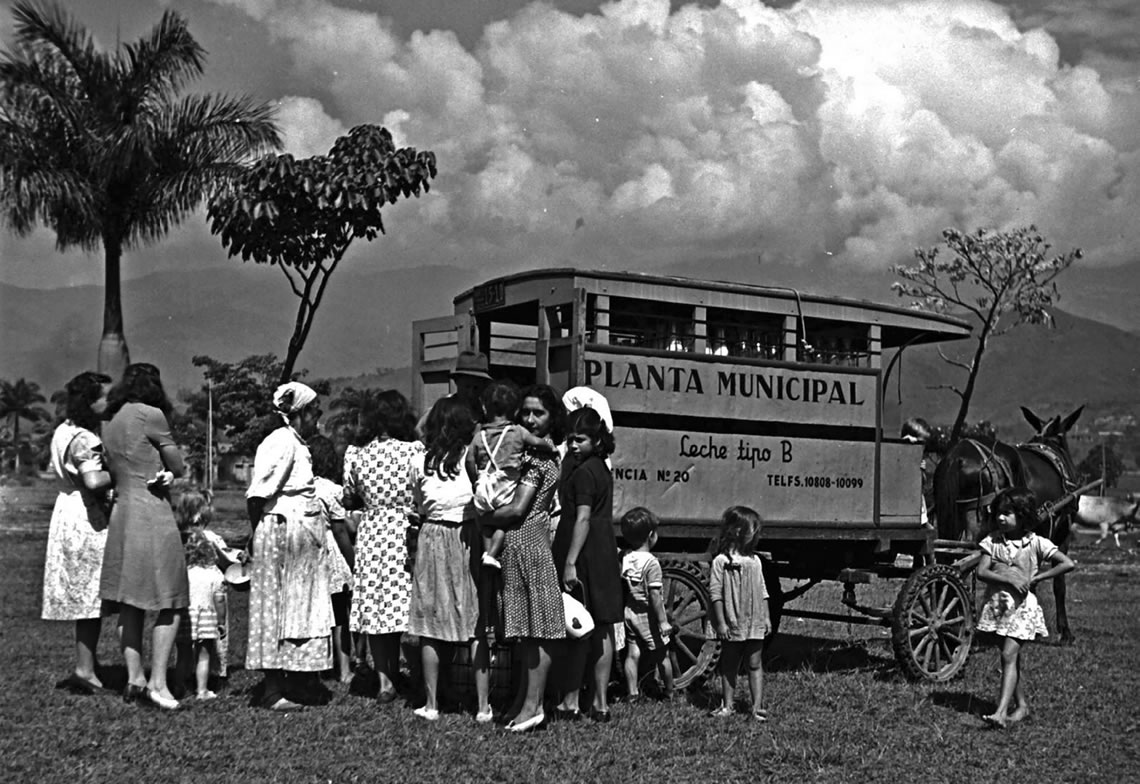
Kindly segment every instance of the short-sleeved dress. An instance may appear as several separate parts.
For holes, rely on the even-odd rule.
[[[148,405],[132,402],[124,404],[103,429],[103,440],[117,496],[110,517],[100,581],[100,596],[109,611],[121,603],[146,610],[180,609],[189,606],[189,586],[182,542],[171,508],[169,489],[147,484],[163,468],[159,448],[175,446],[163,411]]]
[[[344,494],[358,496],[363,502],[364,506],[357,532],[353,600],[350,612],[350,629],[355,633],[382,634],[405,632],[408,628],[411,586],[408,545],[409,517],[412,501],[409,469],[412,462],[424,450],[420,441],[408,442],[392,439],[376,439],[362,447],[346,451],[344,469]]]
[[[592,454],[584,461],[578,463],[572,455],[563,461],[559,491],[561,516],[552,545],[554,561],[560,575],[564,572],[573,532],[578,506],[588,505],[591,509],[589,532],[575,565],[583,593],[583,602],[597,624],[622,623],[624,616],[623,590],[617,546],[612,524],[612,477],[603,459]]]
[[[728,630],[728,641],[762,640],[766,637],[765,623],[769,617],[768,594],[764,579],[761,559],[758,555],[743,556],[738,553],[719,554],[714,558],[710,568],[710,593],[712,602],[722,601],[724,605],[724,614]]]
[[[472,484],[465,470],[463,457],[459,461],[456,476],[441,477],[437,471],[427,475],[425,468],[426,454],[415,456],[410,469],[414,508],[420,516],[421,523],[412,580],[409,632],[426,638],[450,642],[467,642],[476,636],[479,612],[478,581],[481,547],[472,500]]]
[[[222,572],[215,566],[195,566],[188,567],[188,576],[190,587],[190,605],[188,610],[190,639],[195,641],[218,640],[221,636],[219,628],[219,617],[215,603],[215,596],[225,597],[225,584]]]
[[[329,587],[329,564],[324,524],[315,495],[311,458],[307,444],[293,428],[285,425],[270,433],[258,447],[247,497],[267,499],[263,515],[254,532],[252,565],[250,575],[249,622],[246,669],[310,672],[326,670],[332,666],[331,629],[334,623]]]
[[[326,527],[326,540],[329,557],[330,579],[330,592],[334,594],[351,591],[353,583],[352,572],[332,532],[331,523],[336,520],[345,521],[347,514],[342,504],[343,492],[342,486],[324,477],[317,476],[314,481],[316,497],[321,505]]]
[[[1000,585],[988,583],[977,625],[977,630],[1028,641],[1048,636],[1044,614],[1034,593],[1030,591],[1022,598]],[[1008,540],[999,532],[985,537],[980,543],[981,550],[989,555],[994,563],[1004,565],[1019,572],[1029,580],[1038,572],[1042,563],[1050,559],[1059,548],[1047,538],[1029,532],[1020,540]]]
[[[100,617],[100,577],[106,540],[107,520],[94,495],[83,486],[83,473],[105,470],[103,445],[97,434],[69,422],[63,422],[55,431],[51,444],[51,465],[60,481],[60,491],[55,503],[49,528],[44,573],[42,619],[47,620],[80,620]]]
[[[499,557],[502,568],[502,587],[503,633],[506,638],[560,639],[565,637],[565,620],[559,578],[549,545],[549,512],[557,486],[559,471],[557,458],[529,454],[523,461],[519,484],[535,487],[535,493],[528,513],[521,523],[505,529],[503,549]]]

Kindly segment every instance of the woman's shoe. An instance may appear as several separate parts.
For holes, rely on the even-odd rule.
[[[540,712],[526,720],[520,721],[515,720],[506,725],[507,731],[518,733],[530,731],[539,728],[545,720],[545,715]]]
[[[293,702],[283,697],[281,697],[271,704],[265,706],[268,710],[276,712],[289,712],[303,710],[304,706],[298,703]]]
[[[398,697],[398,692],[393,688],[380,691],[376,698],[377,702],[381,704],[387,704],[395,701]]]
[[[588,718],[595,723],[610,723],[612,716],[609,710],[599,710],[591,708],[588,714]]]
[[[557,706],[554,711],[554,717],[556,721],[576,722],[580,721],[582,717],[580,710],[565,709]]]
[[[731,707],[723,706],[710,712],[709,716],[716,718],[724,718],[733,716],[735,712]]]
[[[136,704],[146,699],[147,691],[145,687],[131,684],[127,684],[122,693],[122,698],[125,703],[132,704]]]
[[[428,721],[438,721],[440,717],[439,710],[423,706],[413,711],[414,715]]]
[[[148,703],[164,710],[177,710],[180,706],[179,701],[175,699],[164,697],[157,693],[148,689],[144,689],[145,700],[150,701]]]
[[[475,722],[482,724],[491,723],[494,719],[494,715],[492,710],[489,706],[485,711],[477,712],[475,715]]]
[[[55,689],[65,689],[70,693],[75,695],[88,696],[93,694],[102,688],[101,686],[86,680],[80,676],[73,673],[55,684]]]

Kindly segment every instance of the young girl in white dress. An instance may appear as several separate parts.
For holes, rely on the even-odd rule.
[[[1032,492],[1023,487],[1005,489],[997,494],[991,506],[997,531],[986,536],[980,544],[983,555],[977,570],[977,577],[988,584],[977,627],[979,631],[996,633],[1001,640],[1002,686],[998,705],[994,713],[983,717],[989,723],[1002,728],[1028,716],[1028,706],[1021,682],[1026,643],[1048,635],[1043,613],[1033,591],[1036,584],[1073,570],[1076,564],[1052,542],[1030,531],[1037,521],[1036,500]],[[1042,570],[1046,563],[1052,565]]]
[[[754,550],[763,524],[759,514],[749,507],[733,506],[726,510],[722,518],[715,556],[710,569],[710,591],[713,604],[714,628],[717,637],[723,641],[720,666],[723,705],[711,714],[716,717],[730,717],[735,711],[735,688],[742,659],[747,661],[753,719],[762,722],[767,721],[768,713],[762,706],[763,688],[762,651],[764,638],[772,632],[761,560]]]
[[[218,554],[216,547],[201,531],[194,531],[187,538],[185,549],[190,595],[190,605],[188,609],[190,634],[195,672],[196,695],[199,700],[212,700],[218,695],[207,687],[212,662],[218,659],[218,641],[227,638],[227,597],[223,575],[217,564]]]

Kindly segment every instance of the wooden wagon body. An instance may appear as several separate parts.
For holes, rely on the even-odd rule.
[[[488,356],[492,377],[550,384],[560,390],[587,385],[606,397],[613,415],[618,448],[612,458],[615,518],[634,505],[650,507],[662,520],[656,552],[666,565],[668,602],[682,633],[676,643],[683,682],[699,676],[712,664],[718,649],[709,632],[703,567],[721,512],[733,503],[754,506],[766,520],[762,541],[776,611],[826,619],[846,616],[784,610],[780,578],[809,581],[838,580],[846,583],[855,607],[853,586],[873,576],[916,578],[923,567],[937,579],[915,580],[910,592],[929,604],[933,593],[966,590],[951,580],[952,569],[937,565],[934,531],[924,523],[920,467],[922,447],[887,436],[898,432],[898,422],[884,422],[884,395],[894,353],[906,346],[968,337],[971,327],[959,319],[857,300],[818,296],[783,288],[627,273],[550,269],[499,277],[456,296],[454,314],[413,324],[413,403],[422,411],[449,391],[448,375],[460,350],[480,351]],[[921,626],[898,618],[897,606],[889,613],[870,612],[869,622],[896,624],[896,652],[910,675],[949,678],[965,658],[960,646],[940,639],[934,651],[923,650]],[[972,611],[965,602],[955,636],[972,632]]]

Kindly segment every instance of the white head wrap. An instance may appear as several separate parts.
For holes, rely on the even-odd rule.
[[[311,387],[299,382],[290,382],[277,387],[273,395],[273,404],[278,413],[288,421],[289,415],[300,410],[316,399],[317,394]]]
[[[574,411],[583,408],[591,408],[595,410],[612,434],[614,428],[612,416],[608,402],[603,395],[591,388],[583,386],[579,386],[569,389],[563,396],[563,403],[568,411]]]

